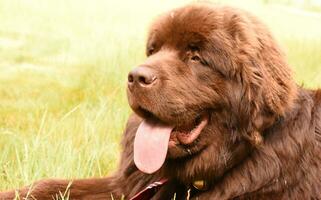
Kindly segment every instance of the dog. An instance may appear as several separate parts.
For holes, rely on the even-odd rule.
[[[201,200],[254,199],[321,199],[321,90],[307,90],[297,85],[284,55],[266,27],[255,17],[244,11],[234,8],[203,3],[195,3],[168,12],[158,17],[150,27],[146,48],[147,59],[128,73],[128,102],[134,112],[129,119],[123,135],[121,161],[115,174],[106,178],[74,180],[41,180],[28,187],[0,193],[0,199],[12,199],[16,196],[29,199],[35,198],[39,200],[50,199],[60,192],[68,191],[69,199],[89,199],[93,200],[108,199],[197,199]]]

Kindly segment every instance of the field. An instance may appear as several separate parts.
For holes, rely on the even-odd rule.
[[[26,185],[35,180],[48,177],[67,178],[99,177],[108,175],[116,168],[120,149],[119,143],[123,129],[130,112],[127,102],[125,90],[127,74],[130,69],[144,60],[144,44],[148,25],[155,16],[165,10],[182,5],[190,1],[176,0],[155,1],[145,0],[129,1],[49,0],[0,0],[0,190]],[[295,77],[298,84],[311,88],[321,87],[321,12],[287,4],[259,3],[255,0],[240,4],[233,1],[226,2],[249,10],[259,16],[270,28],[288,55],[288,59],[295,72]]]

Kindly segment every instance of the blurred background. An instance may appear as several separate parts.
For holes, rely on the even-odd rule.
[[[116,1],[104,0],[0,0],[0,190],[21,186],[41,178],[50,177],[69,178],[78,177],[105,176],[112,172],[117,165],[120,150],[119,143],[130,110],[128,106],[125,90],[127,74],[130,69],[144,60],[144,47],[148,26],[152,19],[162,12],[190,2],[181,0],[140,0],[130,1],[120,0]],[[216,2],[246,9],[255,14],[268,25],[288,56],[288,60],[294,70],[297,83],[309,88],[321,87],[321,0],[259,0],[225,1],[221,0]]]

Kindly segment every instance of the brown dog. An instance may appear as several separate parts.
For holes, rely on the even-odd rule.
[[[321,199],[321,91],[305,90],[296,85],[291,75],[291,71],[282,53],[267,29],[257,19],[246,12],[231,8],[198,3],[171,11],[159,17],[151,27],[147,44],[147,60],[128,74],[128,95],[129,103],[135,113],[129,120],[122,140],[123,150],[120,164],[117,172],[111,177],[99,179],[73,180],[69,188],[69,180],[45,180],[35,183],[29,193],[29,187],[18,190],[20,197],[43,199],[52,199],[59,191],[64,192],[68,187],[71,199],[120,199],[122,195],[129,199],[150,184],[164,178],[168,179],[167,183],[155,190],[156,194],[146,199],[170,199],[174,196],[178,199],[300,199]],[[14,199],[14,192],[0,193],[0,199]]]

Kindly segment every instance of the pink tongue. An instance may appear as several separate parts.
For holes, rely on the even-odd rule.
[[[138,169],[145,173],[151,174],[158,170],[163,164],[165,160],[168,148],[168,144],[171,132],[174,128],[161,122],[154,120],[147,119],[142,122],[138,128],[135,138],[134,145],[134,162]]]

